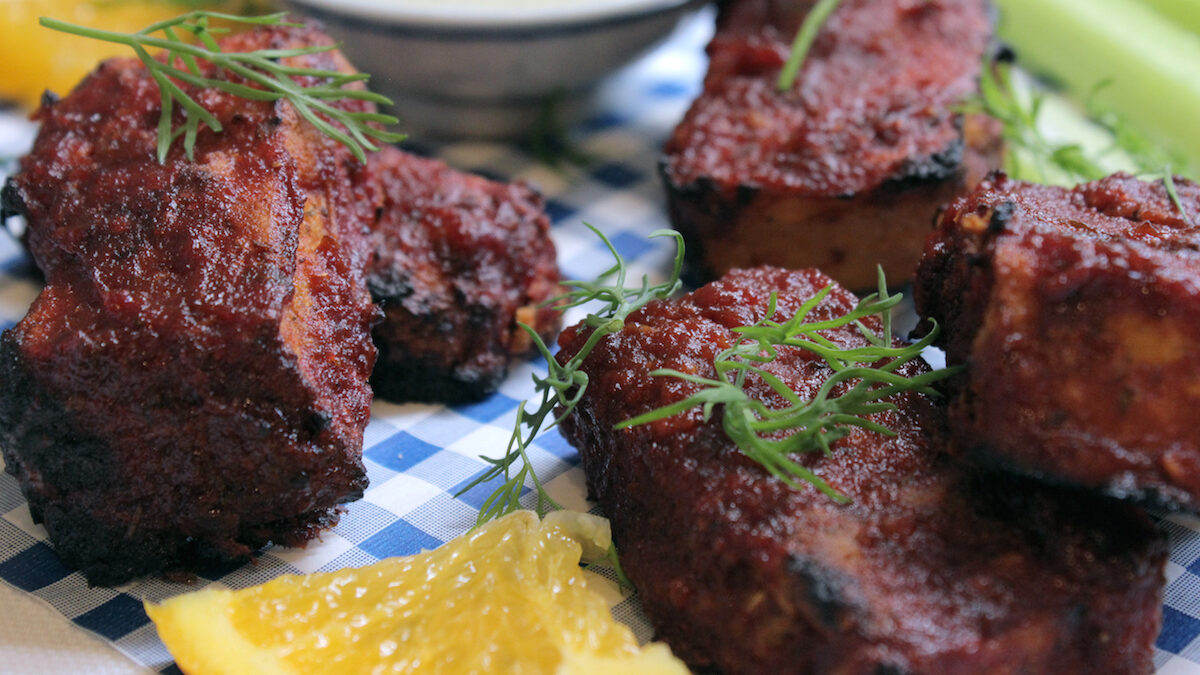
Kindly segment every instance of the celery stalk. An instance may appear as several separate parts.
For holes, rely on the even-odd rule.
[[[1200,36],[1200,0],[1142,0],[1145,4],[1153,8],[1173,23]]]
[[[1193,168],[1200,167],[1200,38],[1172,22],[1138,0],[996,0],[1001,12],[1000,36],[1017,50],[1019,63],[1058,82],[1080,101],[1095,93],[1095,103],[1123,116],[1128,122],[1189,160]],[[1108,85],[1097,91],[1097,86],[1107,81]]]

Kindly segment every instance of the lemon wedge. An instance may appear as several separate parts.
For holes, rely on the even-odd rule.
[[[639,648],[631,629],[613,620],[606,601],[594,589],[579,565],[584,540],[590,551],[607,551],[607,522],[585,514],[555,517],[543,523],[530,511],[519,511],[452,540],[438,549],[403,558],[386,559],[368,567],[318,574],[285,576],[242,591],[204,590],[179,596],[145,608],[181,669],[192,675],[231,673],[577,673],[667,674],[689,672],[663,643]]]
[[[0,99],[13,100],[30,108],[35,107],[44,91],[48,90],[64,97],[100,60],[113,56],[133,56],[134,52],[125,46],[63,34],[40,26],[37,18],[45,16],[80,25],[120,32],[134,32],[158,21],[173,17],[194,6],[236,13],[244,12],[255,13],[265,10],[268,3],[258,0],[213,0],[209,2],[176,3],[159,0],[1,0],[0,5],[0,59],[5,74],[0,79]]]

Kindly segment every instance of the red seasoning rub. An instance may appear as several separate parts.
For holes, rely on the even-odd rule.
[[[380,205],[372,221],[367,279],[372,296],[384,310],[384,321],[373,330],[379,356],[371,381],[377,395],[388,400],[435,400],[453,402],[477,399],[494,390],[507,374],[510,363],[533,353],[533,341],[516,323],[524,321],[549,341],[560,326],[560,313],[540,304],[558,291],[559,272],[541,197],[525,185],[502,183],[456,171],[441,162],[420,158],[388,148],[370,157],[371,179],[362,188],[379,192],[373,199]]]
[[[1164,186],[1120,174],[1070,189],[1025,183],[997,175],[948,207],[920,265],[914,291],[919,312],[941,323],[948,360],[968,367],[957,383],[949,420],[960,443],[979,457],[1030,474],[1148,500],[1166,506],[1200,511],[1200,428],[1194,423],[1200,400],[1196,361],[1200,348],[1200,227],[1200,186],[1178,178],[1174,182],[1191,224],[1167,196]]]
[[[786,318],[830,280],[817,271],[738,270],[676,301],[652,303],[629,318],[623,330],[601,340],[582,366],[591,381],[576,411],[563,422],[563,432],[580,451],[590,491],[611,521],[624,568],[634,583],[659,636],[694,668],[712,668],[723,673],[965,673],[1076,672],[1147,673],[1152,669],[1153,642],[1160,626],[1165,543],[1140,511],[1094,495],[1048,489],[1009,475],[975,475],[943,451],[943,415],[938,403],[914,392],[895,397],[896,410],[871,416],[897,433],[890,438],[855,427],[826,457],[816,453],[798,458],[853,502],[842,506],[808,486],[792,490],[745,457],[723,433],[718,413],[706,423],[698,408],[658,422],[616,431],[614,424],[689,396],[698,385],[648,372],[663,367],[713,378],[712,358],[736,337],[730,329],[762,318],[771,291],[779,291],[779,318]],[[823,362],[792,348],[783,348],[766,368],[802,395],[813,393],[831,374]],[[812,320],[843,315],[857,302],[849,292],[837,287],[813,312]],[[588,335],[577,325],[561,335],[560,362],[576,353]],[[829,331],[827,337],[844,348],[867,344],[854,328]],[[772,407],[784,404],[768,386],[751,381],[752,393]],[[918,361],[901,368],[910,377],[926,367]]]
[[[347,150],[303,121],[287,103],[255,102],[210,89],[192,93],[226,127],[222,133],[201,130],[190,162],[177,142],[161,165],[155,158],[160,91],[138,60],[107,60],[65,100],[47,100],[38,114],[43,128],[5,192],[6,209],[26,214],[31,254],[46,276],[46,286],[24,319],[0,338],[0,439],[7,470],[19,479],[35,519],[44,523],[61,558],[97,584],[117,584],[140,574],[196,569],[206,563],[244,559],[268,542],[301,543],[336,520],[336,505],[359,497],[367,482],[359,454],[372,396],[366,382],[375,358],[369,330],[377,315],[364,280],[366,237],[349,188],[363,168]],[[330,43],[313,29],[275,27],[235,36],[224,44],[227,52]],[[350,68],[337,52],[298,58],[296,64],[343,70]]]
[[[896,283],[911,276],[937,207],[979,180],[999,162],[998,128],[981,117],[964,117],[954,108],[973,92],[993,32],[987,0],[844,0],[821,29],[792,88],[781,93],[776,82],[798,28],[812,2],[737,0],[724,5],[708,53],[711,60],[703,91],[666,143],[662,167],[672,224],[685,235],[692,270],[709,279],[731,268],[767,263],[790,267],[818,267],[851,288],[874,287],[878,262]]]

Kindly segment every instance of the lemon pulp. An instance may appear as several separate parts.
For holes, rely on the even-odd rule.
[[[410,557],[387,559],[367,567],[322,574],[285,576],[243,591],[205,590],[180,596],[146,608],[180,667],[187,673],[320,672],[392,673],[687,673],[686,668],[660,643],[640,650],[631,630],[613,619],[604,598],[591,589],[579,565],[582,544],[558,522],[540,522],[532,512],[520,511],[460,537],[435,550]]]

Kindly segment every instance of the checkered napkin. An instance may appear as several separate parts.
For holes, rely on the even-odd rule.
[[[646,238],[647,233],[667,225],[655,167],[661,141],[695,94],[704,65],[701,53],[707,30],[701,21],[680,31],[670,43],[604,86],[596,109],[576,140],[587,164],[551,168],[537,162],[523,148],[489,143],[407,145],[409,149],[441,157],[456,167],[501,179],[526,179],[547,196],[561,266],[567,278],[591,278],[612,263],[602,244],[582,223],[601,226],[636,274],[662,275],[673,253],[670,243]],[[454,496],[486,468],[478,455],[503,452],[519,402],[532,395],[531,372],[544,372],[544,365],[532,361],[517,368],[493,397],[465,406],[375,403],[365,437],[364,457],[371,485],[363,499],[349,506],[339,525],[305,550],[270,548],[258,561],[200,581],[198,585],[237,588],[265,582],[281,574],[316,572],[369,564],[387,556],[407,555],[435,547],[468,529],[492,484]],[[173,664],[142,609],[142,600],[159,601],[189,588],[153,579],[114,588],[89,588],[80,574],[64,568],[50,548],[43,528],[34,524],[14,478],[0,472],[0,579],[45,601],[76,624],[101,636],[138,662],[154,669],[173,670]],[[1165,610],[1165,627],[1157,643],[1159,673],[1200,673],[1200,520],[1174,517],[1161,521],[1174,537]],[[577,455],[555,431],[539,437],[531,452],[532,462],[553,496],[569,508],[588,510]],[[38,292],[31,264],[11,239],[0,234],[0,330],[18,322]],[[25,151],[34,129],[13,113],[0,115],[0,174],[13,169],[10,158]],[[645,640],[651,632],[634,598],[617,602],[613,612]]]

